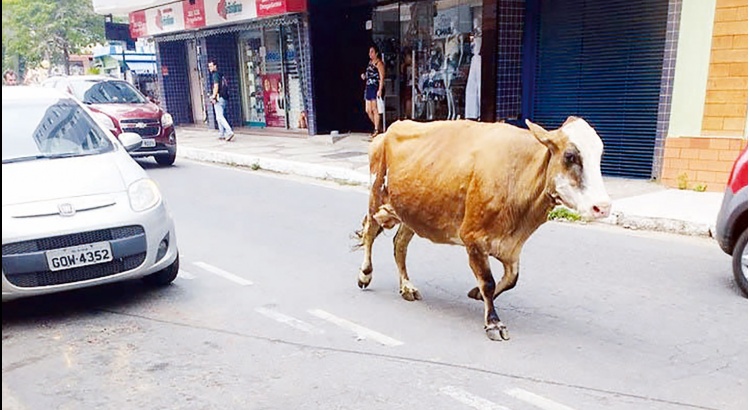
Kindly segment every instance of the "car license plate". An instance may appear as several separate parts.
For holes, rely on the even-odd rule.
[[[90,265],[108,262],[113,260],[110,242],[99,242],[95,243],[46,251],[46,257],[50,271],[55,271],[80,267]]]
[[[142,141],[142,147],[147,148],[155,147],[156,146],[156,142],[155,139],[151,138],[144,138]]]

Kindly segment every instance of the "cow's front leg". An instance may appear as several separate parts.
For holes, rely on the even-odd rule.
[[[410,301],[421,300],[422,296],[416,287],[410,282],[406,268],[406,259],[407,249],[410,242],[414,235],[414,231],[402,223],[393,239],[394,251],[394,256],[399,272],[399,291],[404,300]]]
[[[478,282],[478,288],[482,296],[485,306],[485,330],[488,338],[495,341],[504,340],[508,340],[508,334],[506,326],[500,320],[497,314],[494,304],[495,281],[491,271],[487,254],[483,252],[475,245],[467,245],[467,251],[469,255],[469,264]]]
[[[495,299],[502,293],[515,287],[518,279],[519,269],[519,261],[508,263],[500,261],[503,263],[504,270],[504,274],[501,280],[496,285],[494,293],[494,297]],[[468,292],[467,296],[470,298],[483,301],[481,293],[478,287],[475,287]]]
[[[362,230],[357,233],[359,237],[360,235],[361,245],[364,249],[364,258],[360,270],[358,278],[358,286],[363,289],[367,287],[370,283],[372,278],[372,272],[373,268],[372,263],[372,246],[375,239],[382,230],[382,227],[376,222],[372,216],[368,213],[365,217],[362,224]]]

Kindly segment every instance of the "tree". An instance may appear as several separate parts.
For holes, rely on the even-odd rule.
[[[66,75],[70,73],[69,55],[80,53],[85,46],[105,42],[104,29],[104,17],[93,12],[92,0],[2,0],[2,16],[3,68],[7,67],[11,58],[18,56],[32,66],[38,66],[44,59],[55,65],[59,64],[64,66]]]

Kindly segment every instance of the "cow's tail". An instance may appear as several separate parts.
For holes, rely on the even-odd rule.
[[[376,236],[382,232],[383,228],[373,217],[387,200],[387,192],[386,179],[387,167],[385,155],[385,143],[387,133],[375,137],[371,143],[369,149],[370,179],[370,194],[368,212],[364,217],[361,224],[361,228],[355,231],[351,237],[357,242],[352,246],[352,250],[358,250],[364,246],[364,239],[365,231],[368,227],[366,225],[369,217],[371,223],[378,224]]]

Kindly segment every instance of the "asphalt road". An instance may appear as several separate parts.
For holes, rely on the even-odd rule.
[[[638,232],[607,226],[548,223],[533,235],[524,249],[518,286],[495,302],[512,338],[505,342],[490,342],[483,333],[482,304],[465,296],[475,284],[463,248],[413,240],[407,260],[412,280],[425,300],[406,303],[397,293],[397,273],[391,250],[392,231],[380,236],[374,247],[374,280],[366,292],[356,288],[362,251],[352,252],[350,234],[358,228],[368,200],[362,189],[182,161],[168,169],[141,162],[159,183],[176,220],[182,272],[172,286],[154,291],[135,281],[57,295],[14,301],[3,305],[2,356],[2,409],[495,409],[748,409],[748,305],[733,284],[729,259],[711,239]],[[491,263],[499,278],[501,264]]]

